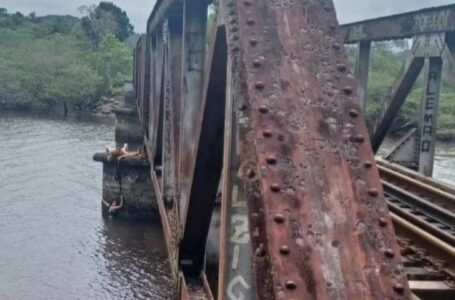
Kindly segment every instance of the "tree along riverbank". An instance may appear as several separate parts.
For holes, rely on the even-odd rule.
[[[75,112],[100,114],[107,112],[109,107],[115,107],[122,97],[122,87],[125,81],[132,78],[132,43],[129,39],[134,39],[133,29],[125,12],[111,3],[102,2],[97,6],[83,7],[79,10],[85,15],[82,19],[70,16],[52,16],[38,17],[33,13],[28,16],[18,13],[9,13],[4,9],[0,9],[0,110],[45,110],[69,113]]]

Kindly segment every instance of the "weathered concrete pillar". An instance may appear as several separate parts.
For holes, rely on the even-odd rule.
[[[152,186],[150,176],[150,166],[148,160],[123,159],[119,162],[116,158],[109,159],[105,153],[94,155],[94,160],[103,163],[103,192],[102,211],[103,217],[107,217],[111,215],[117,217],[131,219],[159,219],[158,207],[155,195]],[[123,196],[123,205],[117,211],[109,212],[110,205],[115,202],[114,206],[121,206],[120,200]]]
[[[94,160],[103,163],[103,189],[102,212],[104,217],[112,216],[130,219],[159,219],[158,207],[150,176],[150,165],[148,159],[126,158],[119,160],[115,157],[109,158],[106,153],[94,154]],[[124,107],[114,111],[116,116],[115,137],[116,148],[122,148],[124,144],[128,144],[128,151],[139,151],[143,150],[143,130],[140,124],[138,115],[135,104],[134,94],[129,88],[125,95]]]

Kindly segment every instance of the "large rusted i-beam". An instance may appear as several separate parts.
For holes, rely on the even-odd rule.
[[[337,23],[332,1],[220,0],[208,11],[216,13],[216,21],[210,24],[210,35],[206,34],[207,1],[159,0],[148,22],[148,47],[135,50],[135,65],[150,64],[150,78],[141,79],[150,81],[150,99],[145,144],[153,167],[152,176],[175,280],[179,282],[178,296],[183,299],[251,299],[407,299],[410,295],[369,140],[353,77],[348,70],[342,35]],[[220,227],[212,228],[220,237],[220,247],[211,250],[218,256],[218,275],[206,275],[206,241],[217,197],[221,199]],[[141,51],[148,51],[149,62],[138,58],[144,56]],[[368,67],[365,58],[361,69],[364,74]]]
[[[335,14],[331,1],[278,2],[274,1],[222,1],[225,18],[236,18],[236,22],[227,22],[228,40],[232,70],[234,99],[243,99],[243,103],[238,103],[237,121],[240,127],[240,141],[243,176],[249,210],[250,231],[254,252],[253,264],[257,297],[261,299],[273,299],[282,296],[307,299],[398,298],[400,293],[407,294],[406,280],[399,266],[399,255],[391,226],[380,227],[379,220],[388,217],[379,179],[367,137],[366,127],[360,112],[358,99],[354,94],[355,84],[346,70],[346,58],[343,50],[341,37],[338,33]],[[272,131],[272,137],[263,136],[266,130]]]

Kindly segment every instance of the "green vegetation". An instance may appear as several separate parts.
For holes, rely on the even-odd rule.
[[[69,16],[55,16],[37,17],[33,14],[26,16],[19,13],[10,14],[4,9],[0,9],[0,107],[15,109],[65,107],[65,112],[68,107],[78,110],[88,110],[95,106],[101,96],[110,96],[117,88],[122,86],[125,80],[131,79],[132,69],[132,49],[123,41],[132,34],[133,29],[125,13],[110,3],[101,3],[98,7],[84,8],[88,15],[82,19]]]
[[[371,55],[371,63],[368,92],[367,115],[367,121],[371,129],[388,98],[391,89],[400,71],[406,60],[409,50],[407,41],[401,41],[399,42],[384,42],[374,43]],[[438,122],[438,138],[442,140],[451,140],[455,139],[455,92],[453,89],[453,79],[447,74],[448,70],[445,68],[443,78],[444,78],[440,100],[440,114]],[[392,128],[392,132],[397,129],[402,127],[407,124],[417,124],[420,111],[420,104],[422,97],[423,76],[419,77],[405,103],[401,109],[399,115]],[[356,47],[347,46],[348,56],[352,66],[354,66],[356,54]]]

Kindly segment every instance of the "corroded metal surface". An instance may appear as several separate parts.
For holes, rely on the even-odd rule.
[[[241,179],[241,166],[240,155],[238,145],[238,127],[236,123],[236,110],[233,105],[234,99],[229,87],[226,92],[226,108],[224,160],[223,162],[222,199],[220,239],[219,266],[218,299],[254,299],[255,291],[252,273],[252,263],[251,258],[252,254],[251,241],[248,218],[248,211],[244,188]],[[227,86],[231,86],[231,62],[229,59],[228,63]]]
[[[343,35],[338,26],[332,2],[328,0],[217,0],[218,30],[210,45],[206,40],[206,1],[160,0],[149,19],[146,45],[135,52],[135,82],[143,81],[135,89],[142,89],[147,79],[150,84],[150,107],[146,148],[154,168],[152,176],[175,277],[180,276],[180,295],[182,299],[212,299],[208,282],[218,281],[218,299],[405,299],[411,297],[374,159],[353,78],[349,72],[343,46]],[[221,186],[222,210],[219,277],[206,281],[204,267],[205,247],[211,216],[220,185]],[[423,68],[423,58],[412,63],[396,90],[395,98],[403,96],[413,80],[413,70]],[[144,63],[149,64],[150,74],[139,78]],[[367,68],[364,54],[363,74]],[[207,45],[210,55],[204,59]],[[145,105],[139,107],[143,114]],[[217,292],[215,284],[211,291]]]
[[[409,291],[403,269],[399,262],[400,257],[366,131],[365,123],[359,111],[358,99],[354,96],[355,84],[346,67],[346,60],[331,1],[261,1],[240,0],[222,2],[227,22],[229,48],[232,61],[232,88],[238,111],[237,120],[240,127],[240,139],[243,174],[249,208],[250,232],[254,251],[253,266],[257,287],[257,299],[293,298],[298,299],[390,299],[409,298]]]

